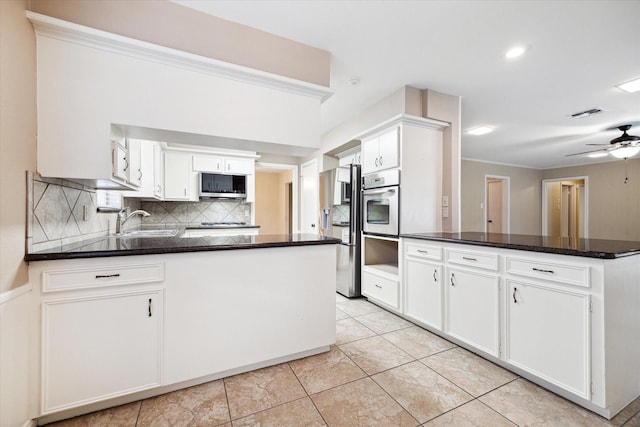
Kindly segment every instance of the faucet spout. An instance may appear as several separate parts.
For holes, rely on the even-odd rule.
[[[117,215],[115,235],[121,235],[123,232],[123,226],[128,220],[134,216],[139,215],[145,217],[152,215],[147,212],[143,210],[135,210],[125,217],[126,211],[127,213],[128,208],[124,208],[119,211]]]

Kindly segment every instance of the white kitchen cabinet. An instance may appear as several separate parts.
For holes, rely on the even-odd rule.
[[[140,143],[136,140],[131,141],[125,138],[112,140],[112,177],[113,181],[124,185],[129,188],[139,189],[141,184],[141,162]]]
[[[127,145],[129,156],[129,164],[128,182],[132,185],[138,188],[142,187],[143,170],[142,172],[142,145],[140,140],[128,139],[127,141]]]
[[[402,290],[400,285],[398,263],[398,239],[369,235],[363,235],[362,238],[363,245],[361,261],[361,289],[362,295],[394,312],[401,314],[402,306]]]
[[[191,167],[191,159],[192,155],[188,152],[179,151],[165,150],[164,155],[164,200],[197,200],[195,193],[194,185],[196,176]]]
[[[162,290],[47,300],[42,303],[42,351],[43,369],[42,386],[43,390],[42,413],[48,413],[134,392],[160,385],[161,377],[160,355],[161,349]]]
[[[500,292],[500,278],[495,274],[449,267],[447,271],[445,286],[445,332],[485,352],[498,357],[500,342]]]
[[[114,139],[112,142],[112,159],[113,179],[121,183],[126,183],[128,179],[128,173],[130,164],[129,159],[129,155],[125,145],[120,143]]]
[[[255,161],[253,158],[231,157],[224,157],[215,155],[199,154],[194,154],[193,159],[193,170],[196,172],[221,173],[225,174],[244,175],[252,175],[254,172],[254,165]]]
[[[356,149],[351,149],[337,155],[339,159],[339,167],[344,167],[348,166],[352,164],[356,164],[358,165],[362,164],[362,152],[359,147]]]
[[[153,185],[154,183],[153,192],[153,197],[159,199],[164,199],[164,152],[162,148],[159,143],[153,143]]]
[[[523,281],[507,280],[506,329],[506,361],[535,375],[590,400],[590,298],[588,294],[567,289],[563,287]]]
[[[400,129],[397,125],[362,141],[362,174],[374,172],[399,166],[399,161]]]
[[[140,188],[135,191],[129,191],[123,192],[123,197],[129,197],[153,199],[161,198],[161,195],[156,194],[157,188],[162,186],[162,180],[157,181],[158,173],[157,168],[162,169],[162,164],[156,165],[155,152],[157,143],[150,141],[137,140],[129,139],[130,147],[136,147],[137,157],[131,154],[131,170],[137,170],[137,173],[133,174],[137,177],[137,184]]]
[[[426,261],[418,257],[407,256],[405,262],[404,274],[405,292],[405,315],[409,318],[437,329],[442,330],[442,305],[443,301],[442,294],[442,279],[443,267],[441,263],[435,263]]]

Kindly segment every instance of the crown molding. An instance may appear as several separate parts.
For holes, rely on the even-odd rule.
[[[146,42],[88,27],[29,11],[25,14],[35,28],[35,32],[38,37],[47,37],[119,54],[224,78],[315,98],[323,102],[334,93],[329,88],[322,86],[214,59]]]

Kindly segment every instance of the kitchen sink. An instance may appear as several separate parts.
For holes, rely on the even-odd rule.
[[[178,229],[153,229],[149,230],[136,230],[126,231],[119,235],[114,235],[114,237],[119,238],[137,238],[160,237],[172,237],[178,234]]]

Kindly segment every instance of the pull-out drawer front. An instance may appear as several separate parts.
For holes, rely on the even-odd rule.
[[[498,271],[498,255],[472,251],[453,249],[447,249],[447,262],[451,264],[470,266],[493,271]]]
[[[149,264],[141,264],[121,265],[53,270],[47,270],[42,273],[43,292],[65,291],[70,290],[96,288],[108,286],[117,286],[133,284],[159,282],[164,281],[164,263],[151,263]]]
[[[530,259],[526,259],[510,257],[506,257],[506,271],[510,274],[529,277],[574,285],[584,287],[590,287],[590,266],[582,265],[560,264],[543,261],[537,261]]]
[[[412,242],[408,242],[406,245],[406,255],[418,258],[435,260],[439,261],[442,260],[442,248],[437,246],[428,245],[420,243]]]
[[[392,280],[366,271],[362,271],[362,291],[365,296],[368,296],[395,308],[399,308],[399,284],[397,280]]]

